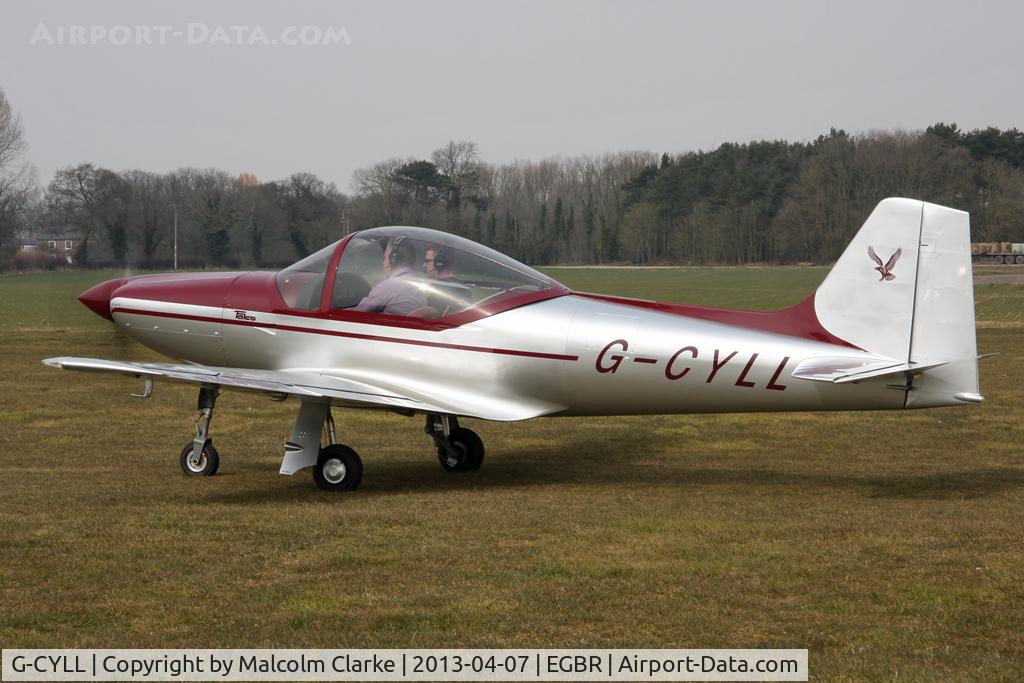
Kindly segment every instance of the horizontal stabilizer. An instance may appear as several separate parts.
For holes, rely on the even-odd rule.
[[[838,384],[861,381],[862,380],[900,375],[907,377],[912,377],[932,369],[947,365],[947,361],[929,364],[901,364],[895,367],[881,369],[858,373],[838,378],[833,381]]]
[[[800,363],[792,374],[794,378],[840,384],[898,375],[911,376],[948,364],[944,362],[929,364],[911,364],[883,358],[823,357],[807,359]]]
[[[882,371],[901,365],[900,361],[889,358],[875,357],[819,357],[806,359],[800,363],[792,373],[793,378],[832,383],[839,379],[853,375],[867,372]]]

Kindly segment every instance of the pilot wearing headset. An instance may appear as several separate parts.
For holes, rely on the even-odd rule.
[[[383,268],[387,277],[372,288],[368,295],[361,300],[353,309],[357,311],[382,313],[392,315],[409,315],[427,306],[426,298],[422,290],[416,283],[416,275],[412,269],[417,255],[414,245],[404,237],[390,239],[384,249]]]

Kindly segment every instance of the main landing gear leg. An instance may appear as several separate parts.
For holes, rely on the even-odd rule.
[[[303,400],[291,434],[285,445],[285,453],[280,470],[280,474],[291,475],[307,467],[312,467],[314,483],[322,489],[337,492],[355,490],[361,482],[363,467],[358,454],[350,447],[337,443],[336,429],[329,404]],[[326,435],[327,446],[321,446]]]
[[[476,471],[481,467],[485,452],[483,442],[477,434],[468,428],[460,427],[456,415],[427,414],[425,432],[433,438],[440,464],[448,472],[467,471]]]
[[[337,443],[335,424],[329,406],[323,423],[328,445],[319,450],[317,461],[313,470],[314,481],[319,488],[329,491],[351,491],[356,489],[361,482],[363,467],[360,458],[354,449],[342,444]]]
[[[182,449],[179,460],[182,471],[191,476],[213,476],[219,470],[219,456],[209,435],[210,425],[216,400],[219,393],[216,386],[203,386],[199,391],[197,406],[199,413],[195,421],[195,438]]]

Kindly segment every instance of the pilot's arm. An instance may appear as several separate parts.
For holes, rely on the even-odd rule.
[[[359,303],[353,310],[364,312],[376,312],[393,315],[408,315],[414,311],[426,305],[425,297],[417,286],[412,282],[399,276],[395,276],[378,283]]]
[[[389,289],[381,286],[388,281],[385,280],[373,288],[352,310],[364,312],[379,312],[385,309],[391,298],[391,294],[385,290]]]

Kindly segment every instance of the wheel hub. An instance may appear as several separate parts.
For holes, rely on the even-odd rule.
[[[325,463],[323,467],[324,478],[331,484],[337,484],[344,480],[347,472],[346,466],[340,459],[332,458]]]
[[[450,443],[450,450],[446,448],[444,458],[449,467],[457,467],[465,461],[466,457],[466,448],[460,443],[456,442],[454,443]]]
[[[205,453],[202,453],[198,456],[193,452],[187,459],[188,464],[193,471],[200,472],[205,466],[206,458]]]

